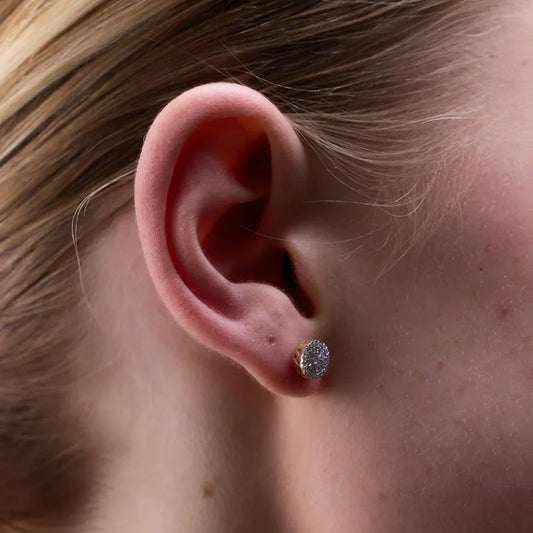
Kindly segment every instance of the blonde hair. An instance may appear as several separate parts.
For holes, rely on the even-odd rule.
[[[68,401],[75,364],[71,346],[83,335],[75,243],[82,254],[88,242],[118,210],[132,205],[132,182],[144,135],[157,112],[178,93],[201,83],[224,80],[250,85],[267,95],[291,121],[299,135],[331,169],[332,179],[340,179],[366,203],[390,215],[390,226],[402,239],[390,239],[391,257],[423,241],[459,200],[464,180],[451,178],[445,170],[472,157],[465,140],[475,121],[469,120],[480,92],[472,68],[476,41],[486,26],[480,5],[487,9],[489,1],[459,0],[404,0],[372,2],[354,0],[259,2],[200,0],[3,0],[0,6],[0,280],[0,530],[31,530],[82,512],[94,482],[97,454]],[[105,191],[105,195],[87,211],[88,202]],[[83,209],[83,223],[78,229],[78,217]]]

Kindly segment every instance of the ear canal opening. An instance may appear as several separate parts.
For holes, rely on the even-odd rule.
[[[315,310],[313,303],[298,281],[292,261],[288,252],[278,244],[257,232],[261,221],[261,216],[269,198],[263,198],[232,206],[221,216],[205,239],[202,245],[205,256],[221,274],[234,283],[256,282],[268,284],[282,290],[290,299],[301,315],[307,318],[314,316]]]
[[[303,317],[311,318],[316,311],[312,302],[298,281],[290,255],[279,242],[258,233],[269,198],[269,192],[271,177],[271,155],[269,139],[259,123],[253,118],[241,117],[237,122],[250,134],[239,141],[238,132],[242,135],[242,131],[237,129],[233,137],[226,133],[219,139],[220,151],[234,178],[260,198],[232,205],[222,214],[203,238],[201,245],[207,259],[224,277],[235,283],[257,282],[271,285],[284,292]],[[235,125],[234,119],[224,119],[212,122],[207,131],[217,132],[224,125],[223,132],[230,132]]]
[[[283,270],[284,290],[294,304],[298,309],[301,315],[307,318],[312,318],[315,314],[315,309],[311,299],[309,297],[299,282],[289,253],[284,250]]]

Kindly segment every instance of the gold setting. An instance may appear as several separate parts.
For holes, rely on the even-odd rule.
[[[294,361],[297,371],[301,376],[306,377],[303,371],[302,366],[302,358],[303,352],[307,344],[307,342],[303,342],[299,344],[295,350],[294,355]]]

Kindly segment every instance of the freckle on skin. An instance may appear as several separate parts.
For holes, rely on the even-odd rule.
[[[502,302],[498,305],[497,310],[497,316],[501,319],[509,318],[512,314],[512,307],[511,303],[507,302]]]
[[[216,484],[218,484],[220,480],[220,479],[219,475],[215,476],[212,482],[207,482],[203,484],[202,489],[203,498],[206,499],[212,498],[215,494],[215,490]]]
[[[203,495],[204,499],[207,499],[213,497],[215,492],[215,487],[211,483],[207,483],[202,486]]]
[[[437,365],[436,365],[438,370],[442,370],[444,368],[445,364],[445,362],[441,360],[439,360],[438,362],[437,360]]]

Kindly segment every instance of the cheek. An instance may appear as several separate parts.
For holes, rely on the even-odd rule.
[[[365,505],[384,521],[383,531],[403,530],[396,525],[403,520],[406,531],[467,532],[533,531],[533,165],[526,156],[510,165],[509,156],[488,158],[469,190],[457,215],[443,224],[420,253],[409,255],[376,284],[354,275],[352,263],[336,277],[355,280],[348,291],[339,289],[333,294],[347,312],[340,316],[335,306],[329,311],[339,329],[333,338],[346,339],[337,352],[354,355],[338,364],[354,367],[335,376],[348,405],[358,405],[362,411],[372,413],[369,432],[371,444],[364,448],[364,460],[375,470],[376,491],[365,493]],[[363,447],[361,431],[352,436],[355,448]],[[359,479],[359,469],[350,472],[350,478]]]
[[[436,441],[427,441],[427,467],[420,473],[414,485],[423,487],[424,498],[433,512],[438,509],[443,515],[453,509],[456,516],[454,521],[483,525],[483,531],[525,531],[533,526],[533,438],[522,409],[510,409],[506,418],[478,406],[474,397],[472,404],[464,407],[461,413],[443,420],[443,436]]]
[[[403,519],[407,525],[416,523],[418,531],[446,532],[451,531],[487,532],[512,531],[532,531],[533,523],[533,429],[531,423],[531,408],[533,404],[532,382],[503,368],[491,370],[491,365],[485,365],[478,350],[479,361],[474,364],[474,357],[466,357],[466,350],[461,352],[466,361],[461,364],[455,356],[458,347],[451,342],[440,347],[441,365],[421,364],[412,372],[406,366],[403,375],[383,387],[379,434],[374,436],[376,442],[383,443],[375,463],[380,464],[395,510],[389,514],[391,532],[397,519]]]
[[[414,509],[414,514],[420,513],[420,521],[425,526],[424,530],[437,531],[460,531],[462,526],[465,531],[530,531],[533,526],[533,455],[531,449],[533,439],[522,428],[518,432],[510,431],[505,422],[494,417],[490,417],[491,428],[485,421],[463,417],[463,421],[457,425],[454,420],[448,430],[445,425],[440,430],[444,435],[435,440],[431,435],[420,435],[418,441],[421,449],[417,450],[412,443],[403,450],[417,460],[401,479],[400,501],[408,509]]]
[[[368,315],[371,331],[368,335],[378,345],[368,362],[359,362],[361,375],[370,376],[368,387],[375,416],[379,457],[374,458],[394,498],[394,507],[389,530],[394,530],[393,523],[401,515],[407,524],[417,523],[417,530],[438,532],[453,531],[533,531],[533,263],[533,180],[526,187],[525,179],[505,182],[496,193],[496,177],[485,176],[472,186],[460,215],[439,229],[422,253],[410,256],[374,288],[357,318],[360,325]],[[358,332],[350,337],[350,343],[357,347],[363,336]],[[367,353],[362,347],[357,353]]]
[[[480,177],[465,200],[462,216],[442,230],[425,252],[420,268],[421,281],[413,282],[413,301],[423,302],[419,310],[411,313],[415,330],[428,332],[425,353],[418,351],[416,365],[427,377],[427,382],[420,384],[404,382],[398,389],[397,405],[401,405],[401,393],[410,390],[410,401],[404,403],[403,420],[416,420],[407,432],[405,427],[396,429],[406,437],[399,449],[405,458],[411,452],[415,467],[412,475],[411,496],[422,498],[428,505],[428,512],[454,513],[465,521],[482,519],[487,531],[530,531],[533,526],[533,285],[533,179],[526,179],[526,172],[517,172],[512,179],[499,170]]]

